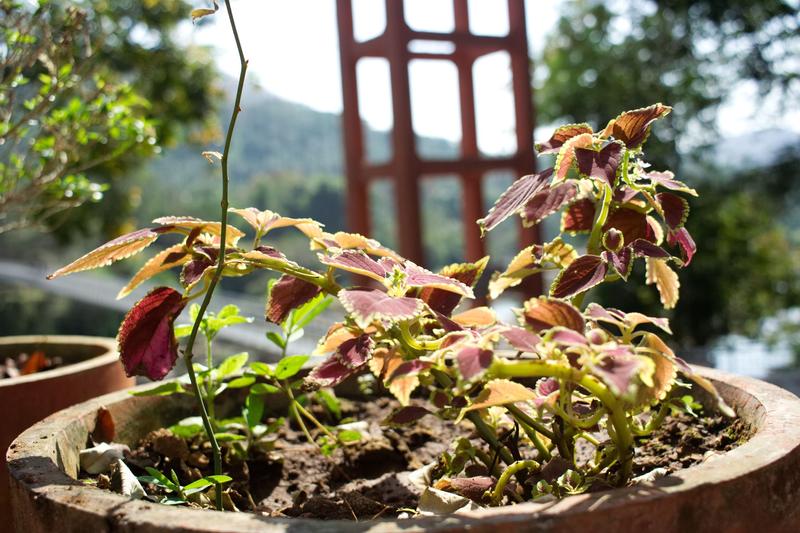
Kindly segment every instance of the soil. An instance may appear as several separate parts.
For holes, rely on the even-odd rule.
[[[429,415],[408,426],[392,428],[379,424],[398,407],[397,402],[386,397],[358,404],[342,400],[343,415],[371,421],[367,429],[361,429],[362,441],[336,450],[328,457],[322,455],[316,446],[308,443],[299,428],[285,425],[279,430],[273,450],[255,453],[256,457],[244,462],[224,448],[224,471],[233,478],[226,507],[269,516],[360,520],[397,517],[399,513],[416,509],[420,490],[409,478],[411,471],[438,461],[457,439],[465,436],[464,430],[469,424],[458,426]],[[748,431],[741,421],[716,416],[695,418],[681,414],[667,417],[659,430],[638,442],[634,471],[638,476],[659,469],[664,474],[699,463],[709,454],[725,452],[747,439]],[[175,436],[167,429],[158,429],[144,437],[124,460],[136,475],[146,475],[145,466],[152,466],[167,474],[173,468],[184,485],[211,473],[209,445],[199,437],[187,440]],[[554,478],[564,471],[566,462],[556,457],[533,480]],[[473,483],[483,479],[493,483],[485,466],[472,464],[466,471]],[[103,475],[85,480],[107,489],[110,485],[109,478]],[[468,435],[473,445],[491,453],[475,435]],[[148,494],[159,494],[155,485],[144,485]],[[602,490],[608,487],[593,486],[591,490]],[[481,496],[485,487],[477,491]]]
[[[55,368],[62,365],[63,363],[60,357],[50,357],[41,351],[35,351],[29,354],[27,353],[21,353],[14,357],[6,357],[4,361],[0,361],[0,379],[9,378],[13,378]]]

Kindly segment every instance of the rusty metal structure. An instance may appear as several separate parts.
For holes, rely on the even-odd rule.
[[[459,175],[462,188],[466,259],[475,260],[485,255],[485,245],[474,222],[485,214],[482,193],[482,180],[488,171],[511,170],[519,177],[534,170],[532,140],[534,113],[531,95],[529,61],[523,0],[507,0],[509,31],[505,36],[474,35],[470,31],[467,0],[453,0],[454,32],[446,33],[413,30],[405,21],[404,0],[385,0],[386,26],[381,35],[362,42],[355,41],[352,0],[337,0],[343,99],[343,119],[349,224],[349,229],[369,236],[370,226],[368,203],[370,185],[375,179],[394,179],[397,213],[402,214],[402,223],[398,224],[399,253],[414,261],[424,265],[419,190],[420,180],[442,175]],[[454,160],[432,160],[419,158],[412,123],[409,81],[409,62],[415,59],[433,59],[454,62],[458,72],[460,112],[462,130],[460,156]],[[480,156],[477,140],[473,66],[478,58],[497,51],[507,52],[510,58],[515,114],[516,153],[508,157],[490,158]],[[391,133],[392,157],[387,163],[374,165],[366,161],[356,73],[358,60],[371,57],[385,58],[389,64],[394,125]],[[415,40],[451,43],[450,50],[442,52],[414,51],[410,44]],[[520,228],[522,243],[529,244],[538,235]]]

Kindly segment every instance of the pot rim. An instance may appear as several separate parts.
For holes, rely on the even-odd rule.
[[[100,513],[110,521],[148,527],[155,531],[184,528],[195,531],[318,531],[322,529],[339,531],[456,530],[482,523],[486,519],[502,516],[504,524],[518,523],[521,528],[542,521],[552,521],[560,513],[581,514],[610,512],[633,501],[649,503],[676,495],[697,500],[701,492],[712,484],[729,484],[745,476],[775,468],[788,457],[800,452],[800,399],[781,388],[753,378],[738,376],[714,369],[694,367],[699,374],[711,380],[726,400],[756,431],[748,441],[728,452],[650,482],[602,492],[573,496],[551,503],[529,502],[512,506],[488,508],[458,515],[416,518],[410,520],[384,519],[360,522],[270,518],[249,513],[223,513],[209,510],[179,509],[140,500],[132,500],[109,491],[87,486],[71,478],[51,460],[26,463],[25,458],[61,457],[58,449],[59,434],[78,418],[91,419],[98,407],[131,399],[128,390],[109,394],[62,411],[29,428],[14,441],[7,455],[11,476],[14,482],[39,498],[46,498],[61,506],[77,507],[76,491],[81,491],[80,505],[85,512],[91,504],[91,512]],[[150,388],[152,383],[138,388]]]
[[[71,363],[55,368],[17,377],[0,379],[0,389],[23,385],[28,383],[53,379],[82,372],[114,363],[119,359],[116,339],[109,337],[73,335],[53,335],[42,334],[38,335],[0,336],[0,346],[40,344],[50,344],[73,345],[77,347],[89,347],[102,350],[100,354],[75,363]]]

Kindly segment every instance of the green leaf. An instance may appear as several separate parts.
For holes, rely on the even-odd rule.
[[[170,426],[169,429],[175,436],[186,439],[191,438],[203,432],[204,428],[202,424],[175,424],[177,425]]]
[[[183,325],[175,326],[175,334],[176,338],[181,338],[189,336],[191,332],[192,328],[192,324],[187,324]]]
[[[273,394],[278,393],[282,390],[276,386],[270,384],[264,383],[255,383],[250,389],[250,394],[257,394],[261,395],[266,394]]]
[[[140,391],[130,392],[134,396],[168,396],[174,394],[185,393],[187,392],[179,382],[175,381],[170,381],[157,386],[151,389]]]
[[[326,408],[337,420],[341,418],[341,406],[339,401],[333,393],[324,389],[322,389],[316,392],[317,397],[323,404]]]
[[[269,340],[279,348],[282,350],[287,346],[284,340],[280,335],[275,332],[269,331],[266,335],[267,339]]]
[[[245,406],[243,413],[248,427],[252,429],[258,424],[259,424],[264,413],[264,397],[261,395],[252,393],[245,399]]]
[[[298,373],[302,367],[309,359],[309,355],[294,355],[285,357],[278,362],[275,369],[275,377],[278,379],[287,379]]]
[[[343,443],[350,443],[357,442],[361,440],[361,435],[358,431],[352,430],[345,430],[337,433],[337,438]]]
[[[251,376],[242,376],[232,380],[227,383],[227,388],[234,389],[242,388],[247,387],[251,385],[255,382],[255,377]]]
[[[333,301],[331,296],[320,295],[294,310],[294,326],[301,329],[308,325],[312,321],[321,313],[330,306]]]
[[[221,443],[224,442],[229,442],[243,440],[247,437],[236,434],[224,432],[215,433],[215,437],[217,441]]]
[[[205,478],[200,479],[195,481],[184,487],[184,495],[188,496],[202,491],[215,484],[213,482]]]
[[[269,377],[273,377],[273,371],[271,367],[265,363],[261,362],[251,362],[249,365],[250,369],[255,373],[261,376]]]
[[[236,372],[242,368],[247,362],[249,355],[247,352],[241,352],[227,358],[221,362],[217,369],[217,375],[218,379],[221,379]]]
[[[145,469],[155,481],[156,484],[160,485],[169,490],[176,492],[180,492],[180,487],[177,485],[158,470],[152,467],[145,467]]]
[[[202,479],[204,479],[209,480],[215,483],[224,484],[232,481],[232,477],[225,475],[209,475]]]

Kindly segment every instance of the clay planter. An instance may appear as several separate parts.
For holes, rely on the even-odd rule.
[[[739,377],[709,369],[698,369],[715,383],[722,395],[755,430],[754,436],[745,444],[725,454],[653,482],[632,487],[566,498],[556,503],[532,503],[484,510],[464,515],[406,520],[382,520],[355,522],[265,518],[246,513],[225,513],[172,507],[128,499],[116,494],[83,485],[75,480],[78,470],[78,454],[94,426],[97,408],[104,406],[111,410],[118,431],[117,440],[131,444],[151,429],[168,425],[191,412],[191,399],[172,397],[133,397],[124,392],[111,394],[59,412],[26,431],[12,445],[8,454],[12,486],[12,500],[17,531],[28,533],[56,531],[144,531],[148,532],[273,531],[311,532],[324,531],[407,531],[504,531],[585,531],[593,533],[628,531],[666,532],[731,531],[796,531],[800,515],[800,400],[795,396],[779,388],[754,379]]]
[[[126,377],[118,358],[115,340],[111,338],[76,336],[12,336],[0,338],[0,357],[4,358],[24,352],[43,350],[47,355],[61,357],[65,365],[53,369],[15,378],[0,379],[0,452],[0,476],[0,516],[8,518],[10,512],[5,453],[12,440],[24,430],[52,413],[94,397],[133,386],[134,380]],[[0,532],[9,525],[0,523]]]

